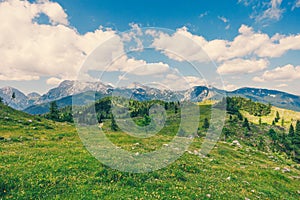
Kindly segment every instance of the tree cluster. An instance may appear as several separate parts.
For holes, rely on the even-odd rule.
[[[261,103],[257,102],[253,102],[252,100],[240,97],[226,97],[219,103],[225,105],[226,103],[226,109],[229,114],[238,114],[239,112],[239,110],[243,110],[249,112],[249,114],[256,116],[265,116],[271,113],[271,106],[269,103],[268,105]]]
[[[61,122],[71,122],[72,124],[73,120],[72,111],[72,107],[70,106],[65,107],[61,109],[60,110],[56,102],[56,101],[50,102],[49,113],[45,114],[45,118],[56,121]]]

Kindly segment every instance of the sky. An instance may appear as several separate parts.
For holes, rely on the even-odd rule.
[[[80,79],[106,82],[115,86],[127,86],[135,82],[171,89],[185,89],[195,85],[210,85],[223,89],[232,90],[242,87],[256,87],[280,90],[299,95],[300,73],[300,0],[228,0],[224,1],[214,0],[207,1],[201,0],[142,0],[114,0],[59,0],[55,1],[43,0],[32,1],[6,0],[0,0],[0,87],[9,86],[15,87],[25,93],[36,92],[43,94],[63,81]]]

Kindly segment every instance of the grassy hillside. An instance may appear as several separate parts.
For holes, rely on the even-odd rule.
[[[284,109],[272,106],[270,115],[264,116],[261,117],[262,123],[272,124],[272,122],[275,118],[276,116],[276,112],[278,112],[281,118],[278,123],[275,124],[281,126],[281,122],[282,118],[284,119],[284,127],[286,128],[290,127],[291,122],[294,126],[297,120],[300,120],[300,112]],[[241,111],[242,114],[249,119],[250,122],[257,124],[259,124],[259,117],[251,115],[247,112],[245,111]]]
[[[120,172],[105,166],[98,161],[85,149],[72,124],[55,122],[32,116],[16,111],[0,104],[0,157],[0,199],[247,199],[300,199],[300,193],[300,169],[299,165],[288,159],[283,154],[259,151],[255,145],[251,145],[251,139],[246,138],[241,131],[241,122],[226,124],[227,128],[234,132],[223,141],[220,141],[209,155],[204,157],[198,155],[203,138],[195,138],[189,150],[179,159],[168,167],[150,173],[136,174]],[[110,119],[104,120],[104,129],[111,141],[129,151],[136,152],[142,152],[160,148],[162,144],[166,143],[173,137],[169,133],[170,129],[178,123],[178,117],[175,113],[171,118],[170,126],[152,139],[134,139],[118,131],[114,132],[110,130]],[[263,135],[269,127],[267,125],[262,128],[251,124],[250,138],[255,138],[256,134]],[[209,116],[209,106],[202,104],[201,109],[202,115],[200,121],[199,135],[206,133],[202,128],[203,119]],[[234,139],[240,140],[241,147],[230,145]],[[283,172],[284,167],[290,172]]]

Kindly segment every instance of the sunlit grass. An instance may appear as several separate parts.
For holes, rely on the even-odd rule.
[[[272,124],[272,123],[276,116],[276,112],[278,111],[280,118],[278,122],[275,124],[281,126],[281,121],[283,117],[284,121],[284,127],[286,128],[290,127],[291,122],[294,126],[297,120],[300,120],[300,112],[284,109],[272,106],[270,114],[266,116],[262,116],[261,119],[262,123]],[[259,117],[251,115],[247,112],[245,111],[241,111],[242,115],[247,118],[248,118],[249,121],[255,124],[259,124]]]
[[[204,138],[195,138],[189,150],[175,162],[165,168],[148,173],[136,174],[117,171],[102,164],[89,153],[82,143],[74,126],[67,123],[58,123],[16,112],[6,108],[0,111],[1,136],[6,139],[0,141],[0,199],[208,199],[209,194],[214,199],[299,199],[298,191],[300,183],[299,178],[294,178],[300,176],[299,166],[287,159],[281,154],[260,152],[254,147],[249,147],[242,143],[243,148],[232,147],[229,142],[219,142],[206,157],[195,155],[200,149]],[[173,134],[168,132],[178,127],[175,115],[172,122],[159,134],[152,138],[138,139],[129,136],[121,132],[111,132],[110,127],[110,120],[105,120],[103,128],[107,136],[113,143],[130,152],[143,151],[149,151],[160,148],[172,138]],[[201,121],[210,114],[209,107],[201,107]],[[292,171],[285,174],[281,171],[285,166]],[[279,166],[279,171],[273,170]],[[200,127],[200,132],[204,131]]]

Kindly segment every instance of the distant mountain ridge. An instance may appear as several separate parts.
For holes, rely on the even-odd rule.
[[[4,87],[0,89],[0,97],[2,97],[5,104],[9,105],[9,106],[18,110],[22,110],[30,106],[35,102],[33,94],[27,96],[23,93],[17,89],[10,87]],[[15,93],[15,98],[12,98],[13,93]],[[35,96],[38,95],[36,92]]]
[[[114,94],[129,96],[136,100],[142,101],[156,99],[168,101],[186,101],[199,102],[207,99],[211,99],[215,100],[219,99],[225,95],[232,96],[239,96],[251,99],[251,100],[264,103],[270,103],[275,106],[293,110],[300,111],[300,96],[298,96],[280,91],[256,88],[241,88],[230,92],[212,87],[200,86],[196,86],[187,90],[177,91],[163,90],[135,83],[129,87],[115,88],[109,85],[99,82],[82,82],[65,80],[59,86],[50,90],[45,94],[41,96],[39,94],[35,93],[28,94],[27,96],[15,88],[7,87],[0,89],[0,95],[4,100],[6,102],[10,102],[9,105],[14,108],[20,110],[33,114],[42,114],[49,111],[49,102],[56,100],[60,108],[72,104],[72,96],[76,96],[76,102],[73,103],[77,105],[82,105],[93,102],[95,99],[95,94],[97,99]],[[11,102],[11,96],[14,91],[17,97]]]
[[[287,93],[281,91],[264,89],[256,88],[251,88],[245,87],[231,92],[227,92],[228,96],[239,96],[251,99],[251,100],[264,103],[270,103],[275,106],[282,108],[298,111],[300,111],[300,96],[295,95]]]

